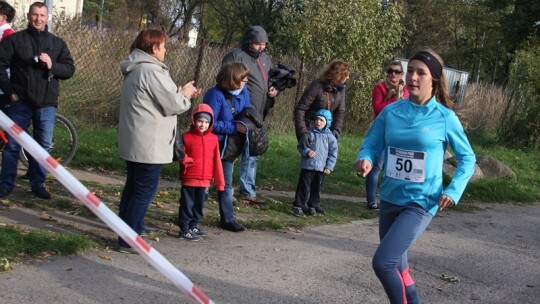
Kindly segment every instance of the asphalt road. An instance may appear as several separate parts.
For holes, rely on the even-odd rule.
[[[377,245],[377,219],[357,221],[342,225],[327,225],[299,231],[280,232],[270,231],[251,231],[232,233],[215,228],[211,229],[209,236],[198,242],[192,242],[164,236],[153,246],[158,250],[217,303],[387,303],[386,297],[371,268],[371,257]],[[526,206],[517,205],[477,204],[479,210],[469,213],[446,211],[432,221],[428,229],[410,251],[411,273],[417,283],[422,303],[540,303],[540,204]],[[192,303],[174,285],[137,255],[122,254],[115,251],[97,249],[78,256],[54,257],[24,265],[16,265],[13,271],[0,273],[0,303]],[[27,209],[11,208],[0,211],[0,223],[17,223],[32,226],[45,226],[55,229],[54,224],[41,221]],[[80,223],[107,237],[114,238],[114,234],[98,221],[85,220]],[[460,280],[454,283],[443,279],[443,275]]]

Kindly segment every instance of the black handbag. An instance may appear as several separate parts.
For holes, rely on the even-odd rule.
[[[177,129],[174,143],[173,148],[173,161],[180,161],[184,158],[185,154],[185,153],[182,134]]]

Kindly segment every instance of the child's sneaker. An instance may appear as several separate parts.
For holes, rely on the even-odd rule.
[[[369,202],[367,204],[367,208],[373,210],[378,211],[379,209],[379,205],[376,199],[375,201]]]
[[[311,216],[315,216],[317,213],[315,208],[309,208],[307,214]]]
[[[292,210],[293,215],[298,217],[302,217],[304,216],[304,212],[303,212],[302,208],[298,207],[293,207]]]
[[[180,233],[180,238],[183,238],[190,241],[196,241],[200,240],[201,236],[195,233],[191,230],[191,229],[184,233]]]
[[[323,208],[319,207],[315,207],[314,210],[315,208],[316,213],[323,214],[325,214],[325,210]]]
[[[192,232],[199,235],[199,236],[203,236],[207,234],[208,232],[208,231],[203,229],[199,227],[195,227],[191,229]]]

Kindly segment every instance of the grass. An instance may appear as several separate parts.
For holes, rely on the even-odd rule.
[[[540,177],[539,172],[540,157],[533,151],[505,147],[498,144],[490,136],[473,136],[471,139],[476,155],[490,155],[507,164],[517,175],[517,180],[485,179],[469,184],[462,201],[497,202],[515,202],[530,203],[540,201]],[[377,217],[377,213],[358,204],[344,201],[325,200],[321,205],[328,212],[322,216],[296,218],[291,213],[292,199],[274,196],[262,197],[269,202],[263,206],[240,203],[234,209],[239,221],[248,229],[262,230],[267,229],[278,230],[301,229],[310,226],[345,223],[355,220]],[[73,254],[91,247],[96,242],[86,236],[74,234],[65,234],[34,230],[23,230],[13,227],[0,227],[0,269],[9,269],[9,260],[18,261],[26,257],[39,257],[54,254]],[[296,141],[293,134],[270,134],[270,149],[259,161],[257,182],[259,187],[269,190],[294,191],[299,173],[299,157],[296,147]],[[83,169],[123,174],[125,167],[124,161],[118,157],[117,144],[117,133],[115,129],[93,129],[78,130],[80,141],[79,148],[71,166]],[[323,189],[325,193],[339,194],[354,197],[364,197],[364,181],[353,172],[353,164],[362,137],[358,135],[344,134],[339,145],[339,155],[335,170],[325,178]],[[160,233],[174,235],[178,233],[178,201],[180,194],[178,188],[160,188],[151,206],[145,219],[147,225],[158,228]],[[51,201],[35,201],[21,198],[15,203],[28,208],[39,208],[43,210],[60,210],[70,214],[91,218],[96,218],[94,214],[76,200],[58,181],[51,179],[46,184],[55,195]],[[103,200],[113,211],[117,211],[123,185],[108,185],[86,182],[87,187]],[[216,228],[219,224],[219,211],[215,193],[211,192],[205,208],[205,215],[201,225]],[[172,180],[177,178],[178,165],[175,163],[164,166],[162,177]],[[470,212],[475,210],[474,205],[461,204],[452,209],[458,212]],[[235,172],[235,184],[238,180],[238,160]],[[97,241],[111,242],[97,237]]]
[[[491,137],[478,135],[470,138],[476,155],[490,155],[508,165],[517,174],[517,180],[485,179],[470,184],[463,196],[463,200],[499,202],[535,202],[540,201],[540,175],[538,174],[540,163],[540,157],[533,151],[505,147],[498,144]],[[258,165],[257,178],[258,187],[271,190],[294,191],[300,170],[299,165],[299,154],[296,149],[296,140],[294,134],[272,133],[269,135],[270,143],[268,152],[261,157]],[[123,174],[125,166],[123,161],[118,157],[117,144],[117,133],[115,129],[86,129],[80,131],[80,146],[71,166],[79,168],[113,172]],[[334,172],[326,177],[323,186],[325,192],[356,197],[364,197],[364,180],[354,174],[353,165],[358,149],[362,139],[362,135],[344,134],[339,144],[339,156]],[[172,163],[164,166],[162,175],[164,179],[176,180],[179,165]],[[239,161],[237,161],[235,172],[235,184],[238,180]]]
[[[7,226],[5,227],[0,227],[0,242],[3,246],[0,246],[0,265],[1,263],[0,271],[9,270],[9,261],[13,261],[18,262],[25,258],[42,257],[46,257],[50,255],[64,255],[75,254],[86,250],[96,245],[96,243],[86,236],[75,234],[59,233],[55,233],[43,230],[29,230]]]
[[[519,202],[528,203],[540,201],[540,176],[538,172],[540,169],[540,156],[533,151],[506,147],[497,144],[494,138],[486,135],[479,135],[472,139],[473,148],[477,156],[485,155],[489,155],[508,165],[517,175],[517,180],[495,179],[484,179],[469,184],[463,198],[469,200],[497,202]]]
[[[268,229],[278,230],[299,229],[315,225],[345,223],[355,220],[371,218],[378,216],[376,212],[365,208],[357,203],[332,200],[325,200],[321,206],[328,212],[323,216],[318,216],[301,218],[293,217],[291,211],[292,199],[273,196],[268,197],[262,196],[268,204],[260,205],[249,204],[241,201],[235,207],[235,213],[238,219],[246,228],[255,230]],[[180,188],[160,188],[148,210],[145,220],[147,225],[169,232],[175,236],[178,232],[178,213]],[[68,213],[88,217],[89,211],[78,203],[56,180],[52,180],[47,184],[51,191],[55,193],[55,199],[40,206],[43,208],[60,209]],[[123,185],[103,185],[89,181],[86,186],[103,200],[112,211],[117,212]],[[213,227],[219,227],[219,210],[215,192],[211,191],[205,207],[205,213],[201,225]]]
[[[269,137],[269,149],[260,159],[258,164],[257,177],[258,186],[265,189],[294,191],[300,170],[299,165],[300,156],[296,148],[296,137],[292,134],[271,133]],[[79,137],[79,147],[70,167],[124,174],[126,164],[118,157],[117,140],[117,131],[113,129],[90,128],[78,131]],[[353,170],[354,160],[361,140],[361,136],[344,135],[340,142],[338,162],[333,173],[325,177],[324,190],[329,193],[338,193],[346,195],[357,196],[363,195],[363,180],[357,177]],[[162,178],[175,181],[178,175],[178,163],[174,163],[163,166]],[[235,174],[235,181],[238,180],[240,158],[236,163]]]

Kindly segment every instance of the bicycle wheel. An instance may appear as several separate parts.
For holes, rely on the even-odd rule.
[[[56,113],[55,126],[52,143],[49,154],[64,166],[67,166],[74,156],[78,145],[78,140],[76,130],[73,124],[63,115]],[[28,168],[29,163],[28,158],[26,153],[23,148],[19,157],[22,163]],[[29,131],[31,134],[31,127]]]

